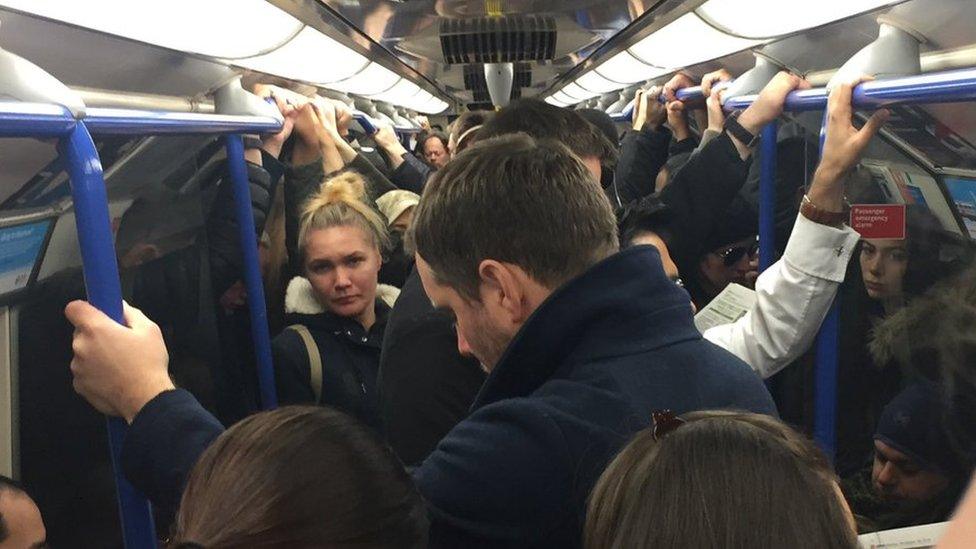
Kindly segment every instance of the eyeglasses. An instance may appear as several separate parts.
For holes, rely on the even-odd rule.
[[[685,423],[685,421],[676,415],[669,409],[652,411],[652,436],[655,442],[660,442],[661,438],[670,433]]]
[[[725,266],[730,267],[742,259],[746,254],[750,257],[758,251],[758,239],[749,244],[742,246],[734,246],[727,248],[718,254],[722,259]]]

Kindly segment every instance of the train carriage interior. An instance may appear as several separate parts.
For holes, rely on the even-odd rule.
[[[145,525],[158,547],[247,547],[202,541],[167,546],[185,524],[158,504],[149,512],[138,481],[122,490],[124,421],[107,419],[80,393],[76,363],[78,329],[64,315],[68,302],[87,299],[111,317],[120,297],[158,325],[169,352],[169,376],[227,429],[269,406],[276,389],[282,404],[302,403],[283,388],[278,341],[295,321],[289,277],[304,270],[306,216],[291,202],[310,141],[331,142],[341,170],[360,169],[368,197],[378,177],[395,189],[371,205],[394,236],[378,273],[380,285],[431,293],[420,260],[404,251],[403,213],[426,219],[428,197],[450,178],[451,164],[492,148],[461,144],[486,127],[497,137],[506,109],[541,108],[578,112],[615,152],[602,162],[602,194],[623,223],[628,206],[677,200],[669,189],[709,171],[694,167],[718,137],[749,150],[731,206],[712,217],[688,272],[673,243],[684,241],[675,222],[662,234],[681,272],[673,277],[693,298],[699,330],[759,317],[756,307],[771,307],[771,330],[815,301],[824,303],[802,346],[766,375],[746,357],[768,358],[783,350],[733,354],[760,373],[780,419],[824,452],[864,547],[935,547],[967,489],[976,461],[976,429],[957,417],[976,419],[976,396],[973,370],[947,373],[952,360],[976,370],[976,275],[976,3],[971,0],[174,0],[0,0],[0,474],[16,480],[38,505],[49,547],[148,547]],[[762,286],[762,271],[801,248],[793,239],[810,202],[829,126],[827,94],[853,84],[853,128],[867,128],[878,108],[889,114],[845,177],[843,225],[856,231],[854,250],[836,249],[849,263],[834,269],[836,300],[788,297],[790,286]],[[358,380],[363,400],[351,405],[329,387],[333,360],[323,346],[317,385],[309,346],[307,404],[329,403],[384,434],[433,508],[430,546],[440,546],[433,524],[448,515],[430,484],[438,454],[465,448],[433,442],[420,456],[401,453],[417,439],[379,427],[390,391],[371,394],[389,356],[371,318],[349,363],[374,362],[372,377]],[[745,144],[739,122],[783,70],[801,79],[757,139]],[[441,387],[464,405],[452,421],[462,427],[489,368],[479,355],[463,383]],[[644,191],[623,188],[623,173],[643,169],[641,136],[664,135],[662,158],[651,173],[635,174]],[[497,527],[474,528],[503,547],[565,547],[563,537],[497,542],[507,527],[500,518]],[[691,203],[713,203],[722,175],[692,188]],[[0,482],[0,548],[12,525]],[[453,527],[462,529],[480,496],[472,491]],[[311,157],[321,177],[332,171],[325,147]],[[450,327],[448,354],[464,353],[459,328]],[[464,126],[466,112],[496,117]],[[485,392],[498,385],[500,369],[489,373]],[[585,539],[580,531],[577,546],[610,547]]]

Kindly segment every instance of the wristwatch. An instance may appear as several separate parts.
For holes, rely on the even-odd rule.
[[[736,111],[727,117],[724,123],[724,129],[730,134],[748,147],[753,147],[758,140],[758,136],[753,134],[739,123],[738,119],[742,111]]]
[[[821,224],[838,227],[845,223],[849,217],[849,207],[845,206],[844,210],[839,212],[831,211],[823,209],[816,205],[805,195],[804,196],[800,208],[800,213],[810,221]]]

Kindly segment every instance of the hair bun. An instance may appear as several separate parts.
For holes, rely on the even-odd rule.
[[[304,215],[309,215],[326,206],[338,203],[352,204],[362,202],[365,196],[365,182],[362,176],[355,172],[347,171],[333,177],[322,183],[317,193],[309,199],[304,210]]]

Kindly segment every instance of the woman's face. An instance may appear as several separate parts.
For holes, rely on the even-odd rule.
[[[365,232],[357,226],[340,226],[309,231],[305,245],[305,270],[316,297],[322,305],[339,316],[355,318],[363,315],[375,302],[378,274],[382,261],[379,251]]]
[[[903,295],[903,281],[908,263],[908,255],[905,240],[863,239],[860,260],[863,281],[868,294],[872,299],[881,300],[899,298]]]

